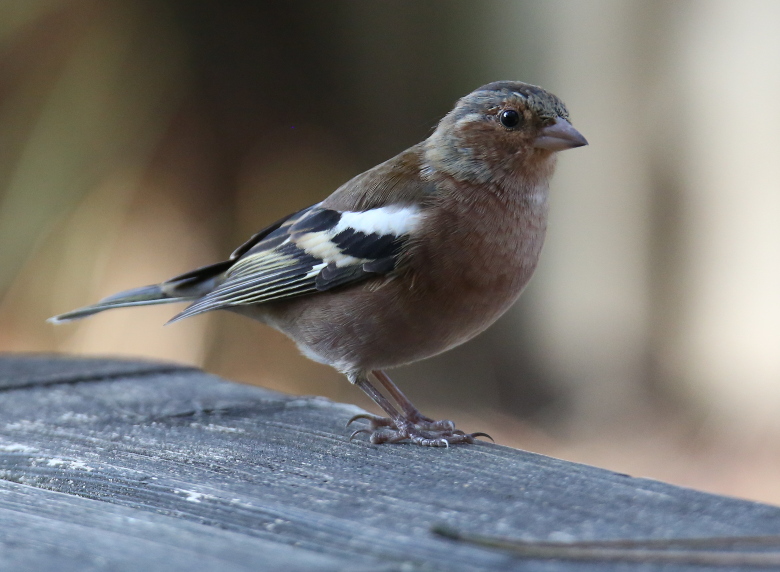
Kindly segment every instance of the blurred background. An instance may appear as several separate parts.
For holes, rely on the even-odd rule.
[[[164,306],[107,313],[82,322],[54,327],[44,319],[123,289],[154,282],[218,260],[268,222],[325,197],[341,183],[423,139],[458,98],[490,80],[515,79],[542,85],[562,98],[591,146],[562,153],[553,186],[548,240],[536,276],[519,303],[487,333],[447,354],[394,372],[392,377],[427,414],[454,419],[466,431],[487,431],[499,443],[721,493],[780,504],[780,33],[780,4],[771,0],[545,1],[494,0],[322,1],[112,0],[1,0],[0,5],[0,350],[135,356],[195,364],[222,376],[287,392],[322,395],[376,409],[335,371],[305,360],[285,337],[248,319],[216,313],[161,327],[178,309]]]

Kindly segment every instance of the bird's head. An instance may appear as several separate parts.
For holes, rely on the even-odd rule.
[[[546,179],[553,172],[555,152],[586,145],[587,141],[570,123],[567,109],[559,98],[539,87],[519,82],[502,81],[487,84],[460,99],[452,111],[442,119],[434,132],[425,142],[425,163],[430,173],[437,172],[457,180],[481,184],[500,181],[507,178],[540,176]]]

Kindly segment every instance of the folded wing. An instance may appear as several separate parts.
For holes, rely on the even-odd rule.
[[[221,283],[174,318],[171,322],[211,310],[233,306],[255,304],[305,295],[310,295],[393,271],[406,242],[420,226],[424,214],[416,207],[395,205],[357,212],[346,211],[342,212],[315,205],[286,219],[275,229],[253,238],[234,253]]]

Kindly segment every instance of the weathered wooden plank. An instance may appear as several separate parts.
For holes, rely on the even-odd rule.
[[[1,570],[66,570],[140,570],[144,569],[180,571],[220,570],[253,571],[258,569],[279,570],[345,570],[344,561],[303,550],[285,551],[276,543],[194,523],[171,516],[152,513],[139,514],[137,509],[109,504],[9,482],[0,482],[2,535],[0,566]]]
[[[145,375],[160,374],[173,371],[192,371],[196,368],[174,364],[146,361],[126,361],[114,359],[80,359],[63,356],[39,356],[29,355],[18,357],[5,355],[0,368],[0,390],[76,382],[101,381],[118,377],[140,377]]]
[[[295,397],[223,381],[200,371],[163,364],[10,356],[0,361],[0,569],[71,570],[418,570],[578,570],[637,569],[637,565],[524,560],[499,551],[456,543],[430,534],[432,524],[443,523],[467,531],[529,539],[663,538],[771,534],[780,534],[780,508],[707,494],[485,443],[444,449],[426,449],[408,445],[374,446],[358,439],[350,443],[344,424],[357,408],[317,398]]]

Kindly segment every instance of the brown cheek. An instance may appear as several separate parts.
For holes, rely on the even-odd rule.
[[[460,138],[465,147],[470,148],[475,157],[482,159],[493,157],[498,153],[505,154],[508,148],[506,137],[507,132],[496,123],[488,122],[478,122],[465,127],[461,133]]]
[[[515,170],[525,158],[527,154],[526,150],[528,147],[523,138],[519,137],[519,133],[513,132],[502,132],[494,135],[491,141],[487,142],[484,146],[484,153],[483,160],[499,171]]]

